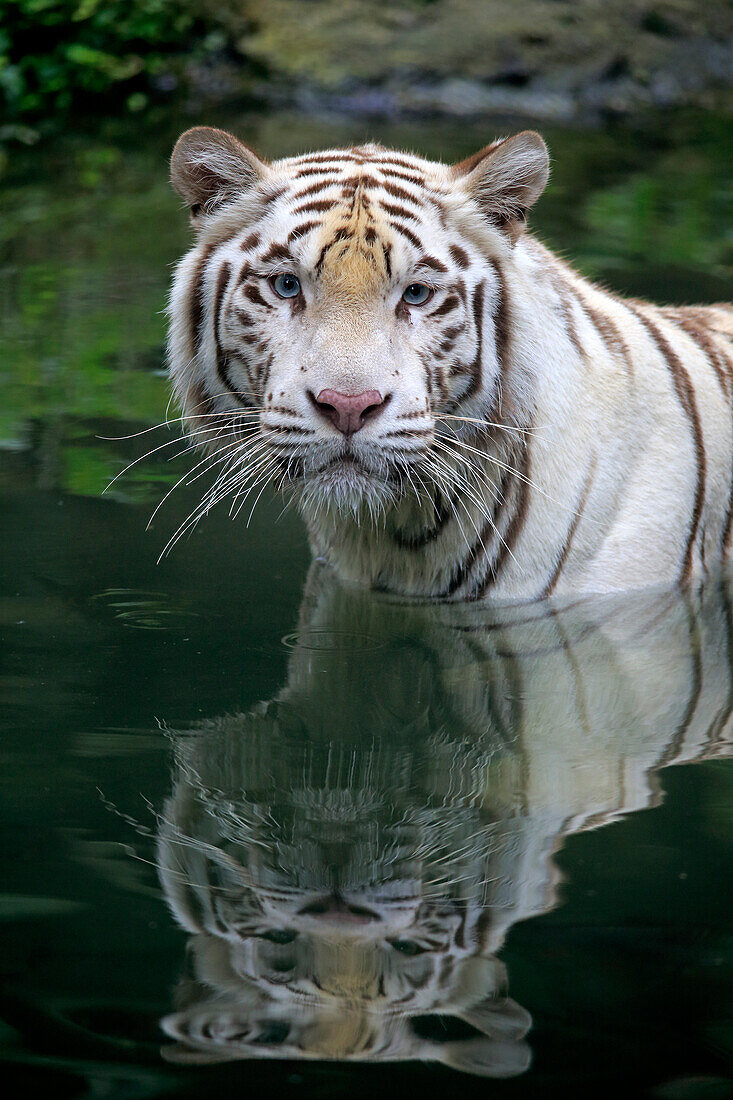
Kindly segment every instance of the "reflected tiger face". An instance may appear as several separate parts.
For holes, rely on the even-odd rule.
[[[531,1023],[528,1014],[506,996],[505,971],[494,955],[515,910],[514,888],[507,869],[522,846],[523,821],[492,820],[477,806],[440,807],[440,798],[415,796],[405,759],[361,752],[347,742],[343,748],[302,746],[284,736],[272,705],[225,730],[210,728],[176,740],[178,779],[159,833],[158,867],[166,895],[178,922],[189,932],[196,981],[182,987],[178,1011],[164,1021],[165,1031],[181,1043],[166,1056],[189,1061],[249,1057],[355,1058],[360,1059],[434,1058],[471,1072],[499,1076],[523,1071],[530,1054],[522,1040]],[[281,788],[277,774],[284,764],[291,781]],[[401,793],[395,778],[401,771],[406,784]]]
[[[401,604],[338,584],[330,571],[315,567],[304,599],[298,644],[291,654],[287,685],[276,698],[241,715],[224,717],[175,736],[174,786],[159,825],[158,867],[166,898],[178,922],[190,933],[194,976],[180,987],[177,1012],[165,1019],[166,1032],[180,1042],[167,1056],[195,1060],[253,1057],[434,1058],[471,1072],[500,1077],[526,1069],[529,1015],[506,996],[505,970],[496,957],[510,926],[553,907],[559,876],[552,857],[567,833],[604,824],[659,799],[654,773],[662,765],[730,752],[730,605],[714,594],[670,594],[557,608]]]

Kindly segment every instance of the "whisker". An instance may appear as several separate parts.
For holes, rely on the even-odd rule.
[[[476,418],[451,414],[436,414],[434,418],[436,422],[444,420],[450,420],[463,422],[476,425],[482,427],[488,427],[517,433],[523,435],[530,435],[542,430],[541,427],[535,426],[527,428],[490,421],[480,418]]]

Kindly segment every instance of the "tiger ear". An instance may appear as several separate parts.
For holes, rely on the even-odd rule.
[[[435,1057],[443,1064],[457,1070],[477,1076],[499,1079],[519,1076],[527,1070],[531,1062],[532,1053],[528,1043],[480,1038],[474,1038],[443,1043],[433,1048]]]
[[[496,141],[453,168],[454,175],[462,179],[464,187],[494,224],[515,236],[523,229],[527,210],[534,204],[546,186],[549,176],[549,153],[543,138],[536,131],[524,131],[512,137]]]
[[[523,1039],[532,1026],[532,1018],[529,1012],[511,998],[505,998],[498,1002],[490,997],[475,1005],[461,1010],[457,1013],[461,1018],[488,1037],[511,1041],[517,1041]]]
[[[189,206],[194,219],[201,213],[211,213],[220,206],[234,199],[266,178],[268,171],[267,165],[250,149],[230,133],[210,127],[195,127],[185,132],[177,141],[171,157],[171,184]]]

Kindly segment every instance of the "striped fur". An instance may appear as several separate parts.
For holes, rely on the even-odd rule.
[[[730,591],[709,584],[702,594],[671,592],[498,610],[487,604],[404,604],[337,583],[331,570],[314,567],[285,686],[270,703],[175,734],[174,790],[160,819],[158,870],[172,913],[190,935],[194,974],[179,989],[177,1011],[164,1020],[173,1060],[197,1061],[262,1057],[365,1060],[430,1059],[486,1076],[509,1076],[527,1068],[529,1013],[507,998],[505,969],[497,956],[513,923],[546,912],[558,903],[555,855],[568,837],[660,802],[659,768],[730,755],[733,708],[733,622]],[[458,1018],[476,1028],[473,1038],[441,1043],[426,1039],[412,1022],[427,1015]],[[342,904],[327,910],[328,896]]]
[[[460,165],[448,166],[371,145],[298,156],[266,164],[228,134],[200,128],[184,135],[173,154],[172,180],[192,209],[197,241],[177,269],[170,305],[169,361],[174,391],[195,440],[207,450],[218,476],[199,513],[229,495],[237,508],[269,481],[293,493],[308,524],[313,550],[347,579],[408,595],[513,600],[688,582],[730,555],[733,514],[733,310],[727,306],[663,308],[621,298],[590,284],[524,231],[525,216],[547,179],[547,152],[538,134],[524,134],[495,143]],[[376,389],[389,403],[359,431],[347,439],[319,414],[311,398],[325,388],[351,394]],[[278,273],[295,273],[303,289],[294,299],[278,299],[271,282]],[[406,305],[402,292],[415,281],[431,288],[430,300],[418,308]]]

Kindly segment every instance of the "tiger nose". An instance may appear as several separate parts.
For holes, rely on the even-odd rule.
[[[309,392],[309,396],[318,411],[346,436],[350,436],[361,429],[366,421],[377,415],[386,405],[390,396],[384,397],[376,390],[365,391],[357,395],[347,395],[331,389],[323,389],[316,398]]]
[[[298,910],[299,915],[323,918],[349,924],[362,924],[381,919],[378,913],[366,907],[347,902],[339,893],[335,892],[330,895],[319,898]]]

